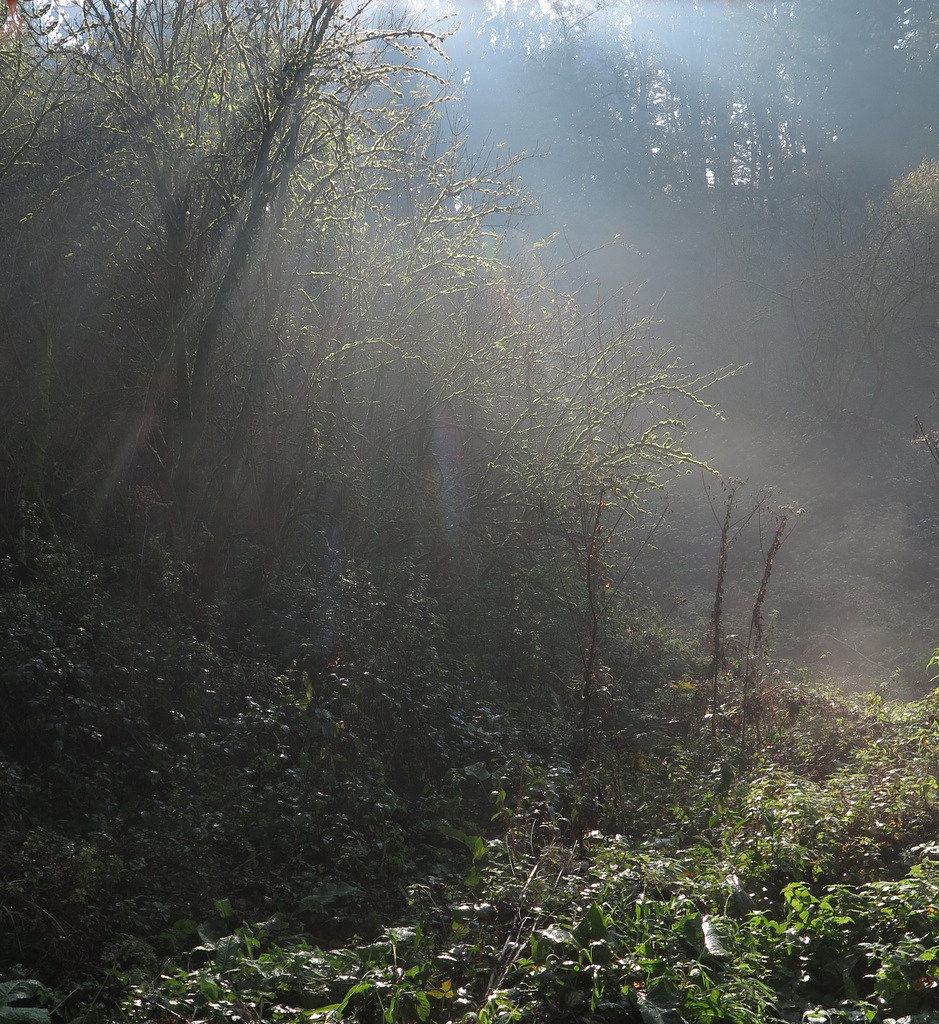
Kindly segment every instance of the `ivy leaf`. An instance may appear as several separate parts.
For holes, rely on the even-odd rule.
[[[476,779],[480,782],[486,782],[490,777],[490,773],[483,762],[477,762],[467,766],[463,770],[465,775]]]
[[[50,1024],[51,1018],[47,1010],[39,1008],[1,1006],[0,1011],[0,1023],[5,1024]]]

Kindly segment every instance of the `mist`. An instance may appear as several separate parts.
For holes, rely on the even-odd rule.
[[[939,635],[939,0],[581,0],[265,0],[94,0],[66,5],[11,0],[0,40],[0,1020],[61,1021],[615,1021],[702,1024],[895,1024],[937,1017]]]
[[[933,4],[888,4],[860,12],[851,4],[701,3],[463,5],[451,12],[458,27],[448,47],[473,142],[529,155],[520,172],[535,206],[514,228],[530,240],[550,236],[557,259],[605,294],[621,290],[658,323],[658,334],[685,366],[700,372],[734,369],[710,396],[719,415],[695,414],[692,449],[717,475],[744,480],[751,500],[771,491],[778,506],[804,510],[786,538],[770,586],[774,653],[789,672],[804,667],[855,688],[893,680],[900,691],[918,692],[928,684],[924,663],[932,649],[939,566],[934,519],[936,480],[927,451],[913,444],[913,416],[936,422],[936,298],[928,243],[877,268],[871,251],[895,238],[880,217],[903,178],[936,157],[937,66],[932,38]],[[705,629],[713,600],[719,518],[707,499],[715,481],[704,472],[675,480],[663,497],[669,512],[637,574],[671,620]],[[759,580],[766,539],[753,527],[735,545],[730,564],[733,614],[743,630]],[[935,188],[936,166],[925,172]]]
[[[331,574],[338,536],[346,558],[399,554],[445,562],[442,538],[478,527],[479,511],[492,496],[465,489],[464,524],[449,521],[431,539],[414,480],[426,481],[427,462],[443,461],[428,438],[443,423],[464,443],[495,396],[475,397],[472,415],[454,410],[469,394],[455,377],[467,354],[446,348],[473,322],[473,331],[496,330],[499,315],[519,332],[522,301],[546,325],[552,300],[531,297],[540,288],[576,302],[598,325],[618,303],[641,324],[643,350],[673,363],[685,381],[711,381],[701,398],[664,412],[688,424],[687,451],[649,491],[650,532],[637,527],[623,547],[634,602],[650,601],[674,628],[706,635],[714,590],[720,480],[741,479],[740,501],[794,511],[766,599],[773,608],[772,655],[788,671],[822,671],[850,688],[893,678],[918,693],[926,684],[937,582],[935,475],[927,444],[914,445],[913,417],[936,428],[937,310],[939,310],[938,73],[933,2],[880,4],[867,11],[848,3],[566,2],[367,6],[361,12],[326,5],[311,22],[288,4],[268,26],[259,10],[246,8],[241,42],[229,54],[245,80],[233,88],[223,62],[198,67],[185,82],[208,84],[177,104],[165,83],[175,67],[155,11],[150,23],[76,11],[50,28],[49,12],[35,12],[28,49],[5,49],[7,547],[15,553],[21,494],[31,494],[50,529],[47,493],[62,495],[68,515],[106,537],[110,516],[127,516],[136,531],[133,494],[148,493],[146,546],[157,536],[189,566],[205,592],[271,572],[268,556],[237,570],[242,543],[267,551],[272,536],[277,564],[301,537],[314,578]],[[744,630],[767,552],[756,521],[736,541],[728,564],[731,612]],[[460,304],[476,304],[460,330],[440,340],[439,372],[418,387],[402,351],[426,330],[438,331]],[[267,46],[335,47],[335,63],[311,59],[298,78],[286,58],[281,81],[260,87],[258,75],[274,73]],[[390,520],[348,518],[353,493],[386,495]],[[229,45],[222,18],[191,26],[192,39]],[[126,33],[148,57],[128,79]],[[347,428],[354,457],[322,439]],[[317,644],[328,650],[331,626],[317,612]],[[480,467],[496,455],[489,435],[475,453]],[[500,410],[518,400],[519,384],[507,382]],[[126,55],[94,64],[94,46]],[[511,271],[489,281],[499,257]],[[373,353],[394,351],[395,371]]]

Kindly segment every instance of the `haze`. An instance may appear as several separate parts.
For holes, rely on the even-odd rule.
[[[28,36],[4,43],[2,125],[5,551],[25,575],[30,520],[50,533],[67,521],[92,551],[123,550],[141,607],[151,586],[199,595],[200,602],[238,593],[246,621],[296,572],[315,646],[325,659],[336,644],[340,581],[353,563],[385,581],[410,564],[459,620],[457,595],[498,577],[513,594],[520,577],[489,550],[535,552],[531,522],[547,507],[532,497],[539,447],[535,396],[556,404],[566,385],[538,392],[537,373],[557,374],[572,326],[625,324],[640,353],[660,353],[687,388],[656,407],[657,473],[643,473],[642,519],[613,545],[621,595],[635,608],[649,597],[668,626],[706,637],[712,613],[724,480],[740,477],[739,510],[762,507],[728,552],[727,629],[745,632],[768,546],[758,527],[789,508],[790,519],[765,600],[773,667],[782,672],[823,671],[852,689],[891,679],[907,694],[929,685],[926,662],[935,646],[937,483],[928,443],[913,444],[915,416],[928,436],[938,426],[939,194],[937,151],[939,4],[928,2],[671,3],[547,3],[344,9],[214,4],[182,31],[160,4],[84,10],[82,23],[53,29],[49,9],[26,5]],[[580,480],[554,439],[558,486],[545,487],[560,519],[571,512],[562,488]],[[300,40],[329,49],[331,64],[269,57]],[[531,603],[521,634],[542,634],[535,586],[511,599]],[[583,409],[591,442],[609,444],[608,423],[595,431],[589,401]],[[550,529],[537,558],[552,579]],[[532,415],[525,441],[503,437]],[[439,43],[407,24],[451,33]],[[651,415],[636,392],[636,424]]]
[[[586,253],[578,269],[604,291],[634,292],[639,308],[660,320],[659,335],[696,371],[742,367],[713,394],[724,421],[697,415],[692,448],[722,475],[744,478],[751,492],[776,487],[779,502],[806,508],[778,560],[769,600],[776,612],[773,647],[785,659],[858,687],[897,671],[914,687],[927,683],[922,653],[932,649],[936,600],[935,474],[926,450],[912,447],[914,415],[936,426],[936,300],[932,225],[877,265],[876,247],[896,240],[880,217],[898,181],[937,156],[936,6],[932,4],[702,3],[463,5],[452,45],[454,79],[466,81],[464,110],[477,146],[503,142],[514,151],[538,154],[521,169],[540,211],[517,226],[528,237],[556,235],[557,261]],[[701,623],[710,615],[719,529],[705,499],[705,482],[696,475],[670,488],[667,526],[656,535],[657,552],[645,554],[644,581],[664,605],[679,594],[689,599],[673,613]],[[762,564],[759,538],[752,534],[734,547],[729,570],[739,628],[744,628]],[[925,173],[927,188],[937,187],[934,164]]]

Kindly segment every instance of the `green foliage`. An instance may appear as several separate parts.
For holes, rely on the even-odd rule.
[[[50,1011],[42,1006],[34,1006],[12,1005],[35,1001],[48,1002],[49,994],[41,984],[34,980],[14,980],[12,981],[0,981],[0,1020],[5,1024],[50,1024],[51,1020]]]
[[[935,697],[914,708],[844,702],[831,695],[805,722],[818,736],[853,717],[856,730],[851,755],[832,767],[823,744],[815,753],[819,781],[812,783],[778,763],[794,733],[779,729],[763,763],[739,769],[714,813],[716,793],[701,765],[707,751],[669,750],[667,773],[643,775],[641,784],[660,811],[651,835],[648,820],[634,819],[630,836],[591,832],[580,849],[567,843],[549,804],[564,788],[523,767],[523,795],[509,812],[504,788],[497,792],[497,821],[504,824],[504,838],[484,840],[451,826],[440,827],[478,864],[478,878],[436,877],[412,888],[404,924],[386,930],[370,943],[355,939],[341,948],[312,948],[295,939],[286,944],[269,925],[234,930],[198,928],[204,941],[191,955],[209,958],[133,989],[124,1002],[126,1020],[144,1019],[157,1005],[193,1020],[218,1020],[239,1004],[274,1019],[438,1020],[543,1019],[588,1012],[647,1020],[770,1022],[787,1006],[868,1021],[930,1008],[937,950],[933,940],[939,884],[934,844],[921,841],[935,821],[929,791],[912,785],[924,769],[931,778],[933,759],[905,760],[931,733],[921,725]],[[329,906],[356,894],[353,886],[323,885],[311,899]],[[907,766],[892,777],[870,761],[872,757]]]
[[[75,552],[2,597],[15,614],[5,636],[8,700],[23,702],[19,734],[4,733],[2,958],[61,994],[17,986],[4,1009],[71,1019],[224,1021],[229,1019],[403,1021],[570,1019],[587,1014],[655,1022],[770,1021],[812,1008],[866,1022],[922,1012],[933,1006],[939,878],[935,848],[938,692],[909,706],[844,695],[770,675],[755,692],[764,744],[754,753],[733,728],[743,700],[740,678],[723,679],[716,734],[711,731],[690,651],[653,622],[626,628],[596,692],[604,710],[586,787],[571,756],[577,717],[560,701],[519,714],[517,698],[485,681],[452,649],[444,602],[412,567],[394,585],[404,597],[398,636],[369,573],[351,568],[341,576],[336,606],[348,657],[323,664],[298,645],[298,660],[280,672],[169,625],[142,630],[133,614],[118,618]],[[229,684],[222,692],[202,681],[223,674]],[[83,956],[108,973],[88,977]]]

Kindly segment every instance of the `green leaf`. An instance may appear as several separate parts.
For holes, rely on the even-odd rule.
[[[703,915],[701,922],[701,926],[703,934],[705,947],[708,953],[716,957],[723,957],[729,955],[714,924],[714,919],[709,915]]]
[[[21,1021],[27,1024],[49,1024],[51,1019],[48,1010],[32,1007],[11,1007],[10,1003],[26,999],[33,999],[44,993],[45,989],[40,982],[32,979],[18,979],[13,981],[0,982],[0,1021],[4,1024],[16,1024]]]
[[[644,993],[637,993],[638,1007],[644,1024],[672,1024],[683,1020],[675,1010],[659,1006],[651,1001]]]
[[[416,945],[419,940],[419,934],[418,929],[411,927],[395,927],[387,929],[387,933],[393,943],[400,945],[412,944]]]
[[[593,941],[604,940],[608,938],[609,932],[603,913],[595,902],[589,909],[582,920],[574,929],[573,935],[578,944],[582,947],[586,947]]]
[[[591,964],[606,966],[612,962],[613,958],[613,951],[606,939],[595,940],[590,942],[588,947]]]
[[[550,946],[560,946],[572,944],[573,939],[571,933],[565,929],[555,924],[553,924],[544,929],[536,930],[534,933],[538,940]]]
[[[195,936],[198,936],[198,924],[194,919],[188,918],[183,918],[175,921],[167,932],[162,933],[161,937],[180,945],[184,945]]]
[[[343,898],[359,891],[359,887],[345,882],[327,881],[317,887],[308,895],[300,901],[300,908],[305,909],[321,909]]]
[[[469,835],[462,831],[454,828],[446,823],[441,823],[437,826],[440,833],[461,843],[469,849],[473,857],[474,861],[479,859],[486,854],[486,845],[482,837]]]
[[[474,778],[481,782],[485,782],[490,778],[490,774],[485,765],[481,762],[477,762],[463,768],[464,774],[470,777]]]
[[[203,945],[207,950],[214,950],[218,942],[226,933],[226,929],[215,922],[209,921],[205,921],[198,925],[197,931]]]
[[[469,873],[464,880],[464,884],[469,888],[474,888],[482,883],[484,877],[476,870],[475,861]]]
[[[227,899],[220,900],[214,900],[214,905],[217,911],[223,920],[227,920],[233,916],[234,912],[231,902]]]
[[[12,981],[0,982],[0,1008],[4,1008],[10,1003],[24,999],[33,999],[45,990],[39,981],[31,979],[18,979]]]
[[[358,982],[347,991],[345,996],[341,1002],[325,1006],[319,1007],[311,1011],[312,1015],[317,1016],[329,1013],[334,1013],[340,1015],[343,1013],[351,1000],[356,995],[374,988],[374,983],[369,980]]]
[[[209,1002],[217,1001],[220,997],[221,992],[219,986],[210,979],[200,975],[197,980],[199,990],[201,995]]]
[[[219,939],[216,948],[215,962],[218,969],[223,972],[232,969],[238,963],[241,947],[240,938],[236,935],[229,935]]]
[[[0,1011],[0,1021],[4,1024],[50,1024],[51,1018],[48,1010],[38,1008],[1,1006]]]

